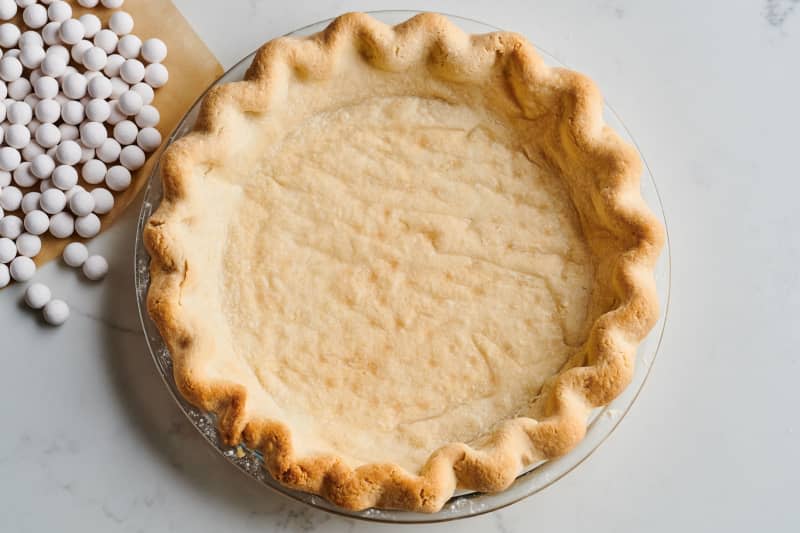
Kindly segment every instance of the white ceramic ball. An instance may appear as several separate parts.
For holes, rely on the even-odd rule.
[[[7,55],[0,60],[0,78],[6,82],[10,82],[20,78],[23,71],[23,67],[20,61],[14,57],[10,57]]]
[[[55,167],[50,178],[54,186],[63,191],[68,191],[78,183],[78,171],[72,166],[67,164],[63,164]]]
[[[73,234],[74,230],[74,218],[72,214],[62,211],[51,216],[49,230],[50,234],[57,238],[66,238]]]
[[[75,165],[81,160],[81,148],[76,141],[62,141],[58,146],[56,154],[56,159],[61,163],[65,165]]]
[[[117,51],[123,58],[130,59],[136,58],[139,56],[142,46],[142,42],[140,38],[135,35],[129,34],[120,38],[117,45]]]
[[[129,90],[124,92],[119,96],[117,105],[119,110],[124,114],[128,116],[132,116],[138,114],[143,105],[142,97],[137,92],[132,90]]]
[[[62,105],[61,114],[62,119],[68,124],[77,126],[84,120],[84,107],[80,102],[73,100],[69,100]]]
[[[53,45],[57,44],[61,42],[60,33],[60,29],[61,23],[57,22],[48,22],[41,30],[42,39],[46,45]]]
[[[72,15],[72,8],[68,3],[62,0],[53,0],[47,8],[47,15],[50,20],[56,22],[66,22]]]
[[[59,83],[55,78],[42,75],[33,83],[34,93],[38,97],[43,100],[46,99],[52,99],[59,93]]]
[[[120,69],[120,76],[127,84],[135,84],[141,82],[146,76],[146,68],[138,59],[126,59]]]
[[[136,140],[138,132],[137,126],[131,120],[123,120],[116,124],[113,129],[113,137],[123,146],[133,144]]]
[[[62,190],[54,187],[42,192],[40,199],[40,206],[43,211],[51,215],[55,215],[63,211],[66,204],[66,198]]]
[[[96,155],[98,159],[108,164],[114,163],[118,158],[121,151],[121,145],[115,139],[107,138],[100,147],[96,149]],[[1,148],[0,150],[0,156],[1,154]]]
[[[8,96],[17,101],[21,101],[32,92],[32,86],[29,80],[25,78],[20,78],[11,82],[7,85],[8,89]]]
[[[23,194],[20,189],[12,185],[7,185],[0,190],[0,208],[6,211],[15,211],[20,207]]]
[[[85,107],[85,114],[87,119],[94,122],[103,123],[109,118],[111,112],[111,108],[108,102],[101,98],[94,98],[89,101]],[[104,134],[103,138],[105,138]]]
[[[43,6],[39,4],[31,4],[23,10],[23,23],[30,28],[36,29],[40,28],[46,24],[48,20],[47,13],[47,9]]]
[[[90,254],[85,244],[78,242],[72,242],[65,247],[62,254],[62,258],[67,265],[75,268],[82,266]]]
[[[109,55],[115,51],[118,41],[118,36],[111,29],[102,29],[96,33],[93,39],[94,45],[104,50]]]
[[[0,0],[0,19],[5,20],[9,20],[15,16],[17,12],[17,4],[12,0]]]
[[[94,189],[90,193],[93,197],[95,202],[94,213],[101,215],[110,212],[115,203],[113,194],[108,190],[102,187],[98,187]]]
[[[32,258],[37,256],[41,250],[42,244],[39,236],[28,233],[22,233],[17,237],[16,242],[18,255]]]
[[[37,144],[44,148],[51,148],[57,145],[62,140],[62,134],[60,128],[55,126],[54,124],[45,122],[40,125],[36,130],[35,135],[35,139]]]
[[[36,235],[44,234],[49,229],[50,218],[47,213],[39,209],[35,209],[26,214],[23,222],[25,230],[29,233]]]
[[[100,232],[101,226],[101,222],[98,216],[91,212],[84,216],[78,216],[75,220],[75,231],[80,237],[87,238],[91,238],[95,236]],[[73,199],[78,196],[79,193],[73,196]]]
[[[63,74],[67,67],[68,59],[57,53],[47,53],[41,64],[40,68],[43,74],[57,78]]]
[[[86,259],[82,266],[82,271],[87,278],[94,281],[102,279],[107,273],[109,268],[106,259],[99,255],[92,255]]]
[[[69,201],[69,207],[73,214],[79,217],[87,216],[93,212],[95,205],[95,200],[89,191],[81,190],[72,195]],[[79,218],[76,222],[76,230],[78,227]],[[82,231],[77,231],[80,236]]]
[[[21,155],[16,149],[9,147],[2,147],[0,150],[0,170],[9,171],[9,172],[15,170],[21,162]]]
[[[52,295],[50,289],[45,285],[41,283],[33,283],[27,287],[25,294],[25,303],[31,308],[35,310],[42,309],[51,299]]]
[[[140,168],[144,165],[146,158],[146,153],[138,146],[134,145],[130,145],[122,148],[119,159],[121,164],[126,168],[132,171],[138,170]]]
[[[88,82],[85,76],[77,72],[75,73],[71,73],[67,75],[62,83],[62,92],[69,98],[77,100],[83,98],[86,94]]]
[[[117,11],[112,14],[108,21],[108,25],[111,30],[118,35],[121,36],[129,34],[133,30],[134,24],[134,19],[129,13],[122,11]]]
[[[44,306],[43,311],[43,318],[49,325],[58,326],[63,325],[69,317],[70,312],[68,304],[62,300],[58,299],[53,299]]]
[[[131,173],[125,166],[115,165],[108,169],[105,179],[105,182],[109,190],[119,192],[125,190],[130,186],[131,180]]]
[[[99,148],[107,138],[107,134],[105,126],[102,123],[93,121],[89,121],[83,123],[80,127],[80,135],[81,141],[85,147],[92,148]]]
[[[20,124],[24,125],[30,122],[33,117],[33,112],[30,106],[26,103],[17,101],[10,106],[7,110],[7,119],[12,124]]]
[[[69,19],[62,22],[59,31],[59,35],[63,43],[70,45],[78,44],[85,36],[85,29],[82,23],[76,19]]]
[[[50,177],[55,167],[55,163],[52,158],[51,158],[45,154],[39,154],[31,161],[31,173],[39,179],[46,179]]]
[[[12,260],[9,266],[9,271],[12,278],[17,281],[22,282],[29,281],[35,275],[36,269],[35,263],[33,261],[30,257],[22,256],[18,256]]]
[[[41,195],[38,191],[29,191],[24,194],[21,201],[20,208],[25,215],[33,211],[38,210],[39,206],[39,199]]]
[[[112,85],[110,80],[105,75],[99,75],[92,78],[88,83],[87,92],[91,97],[101,99],[106,99],[110,97],[112,92]]]
[[[34,110],[36,118],[42,123],[51,124],[57,122],[61,114],[61,105],[52,98],[42,98],[36,105]],[[55,81],[55,78],[45,77],[41,77],[40,81],[45,79]]]
[[[137,145],[146,152],[151,152],[157,149],[161,145],[162,139],[160,132],[156,129],[151,127],[147,127],[141,129],[137,135]]]
[[[14,240],[22,233],[24,228],[22,219],[15,215],[5,215],[0,221],[0,236]]]
[[[98,46],[94,46],[84,51],[81,58],[82,63],[89,71],[98,71],[103,70],[107,63],[107,52],[102,48]]]
[[[118,54],[112,54],[108,55],[105,67],[103,68],[103,72],[106,76],[111,77],[118,77],[122,65],[126,59]]]
[[[0,46],[7,50],[15,47],[18,43],[21,33],[19,27],[12,23],[4,23],[0,25]]]
[[[5,135],[5,143],[12,148],[20,149],[29,144],[31,135],[30,132],[26,126],[21,124],[12,124],[6,128]]]
[[[38,178],[32,174],[30,169],[31,163],[29,162],[22,162],[18,168],[13,173],[13,180],[19,187],[28,188],[32,187],[38,182]]]
[[[146,39],[142,44],[141,55],[148,63],[161,63],[166,58],[168,50],[166,44],[161,39],[155,38]]]
[[[105,163],[104,163],[98,159],[91,159],[82,166],[81,175],[85,182],[93,185],[100,183],[104,180],[107,169]]]
[[[135,123],[141,128],[155,127],[160,122],[160,114],[155,106],[148,105],[144,105],[135,118]]]
[[[102,29],[102,24],[100,20],[96,15],[89,13],[79,16],[79,20],[84,27],[84,31],[85,37],[89,38],[93,37],[96,33]]]

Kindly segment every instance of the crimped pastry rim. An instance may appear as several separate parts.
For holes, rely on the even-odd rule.
[[[544,460],[567,453],[585,435],[587,409],[610,402],[629,382],[637,346],[658,319],[658,305],[652,271],[664,241],[663,230],[638,193],[639,155],[601,128],[602,99],[592,83],[582,76],[565,70],[561,74],[569,79],[564,91],[573,98],[574,109],[568,110],[570,131],[576,141],[611,159],[621,170],[613,186],[615,194],[606,199],[626,230],[635,233],[639,242],[620,259],[614,282],[620,286],[621,303],[596,321],[587,344],[591,365],[566,369],[545,389],[548,416],[538,422],[528,418],[509,419],[495,434],[490,446],[476,449],[462,443],[450,444],[435,451],[417,476],[393,464],[367,464],[352,470],[336,457],[294,457],[290,430],[278,420],[245,420],[244,412],[247,390],[235,383],[197,381],[179,355],[190,348],[202,332],[191,331],[182,320],[176,294],[186,269],[179,244],[166,229],[165,223],[176,216],[175,206],[185,202],[191,176],[185,171],[204,143],[201,139],[218,135],[221,111],[231,103],[243,110],[259,109],[259,98],[268,99],[269,85],[281,82],[270,68],[276,62],[303,64],[291,39],[281,38],[266,44],[258,51],[244,81],[215,88],[204,99],[194,132],[178,141],[165,152],[161,164],[164,193],[162,204],[146,224],[143,240],[151,256],[151,285],[148,295],[148,310],[172,354],[176,383],[183,396],[197,406],[217,414],[223,439],[230,444],[242,442],[263,452],[267,469],[277,480],[291,488],[319,494],[338,505],[354,510],[372,507],[396,508],[426,512],[437,511],[458,487],[491,493],[508,487],[518,475],[522,449],[516,439],[523,435]],[[375,35],[390,33],[395,38],[423,33],[427,36],[425,58],[437,47],[459,46],[465,35],[442,15],[420,14],[392,29],[363,14],[349,14],[336,18],[317,38],[321,52],[331,58],[342,39],[376,42]],[[483,40],[523,69],[541,75],[550,71],[523,37],[508,33],[495,33]],[[635,185],[638,202],[631,205],[614,202]]]

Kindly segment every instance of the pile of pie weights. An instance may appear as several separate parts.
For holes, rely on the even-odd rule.
[[[113,11],[105,28],[94,13],[73,18],[70,4],[61,0],[0,0],[0,289],[12,281],[28,282],[37,271],[33,258],[42,250],[41,236],[47,233],[58,239],[95,237],[101,229],[101,217],[114,207],[114,195],[130,187],[133,172],[145,164],[146,154],[159,148],[162,138],[156,127],[161,116],[152,103],[155,90],[168,82],[168,72],[162,63],[168,52],[165,44],[159,39],[142,40],[133,33],[134,19],[125,11]],[[25,300],[32,308],[42,309],[45,321],[58,326],[70,315],[65,301],[50,299],[50,290],[40,284],[29,285]],[[100,280],[109,269],[106,260],[98,255],[90,256],[84,244],[75,242],[65,248],[64,262],[82,270],[87,279]],[[80,6],[119,9],[124,0],[77,0]],[[23,26],[19,28],[12,20],[20,12]]]

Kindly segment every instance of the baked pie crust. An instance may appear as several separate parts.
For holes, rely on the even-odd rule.
[[[614,399],[630,381],[636,350],[659,316],[653,269],[663,243],[663,229],[639,195],[641,164],[636,152],[602,122],[603,100],[591,80],[575,72],[546,66],[525,38],[509,32],[468,36],[442,16],[424,13],[392,28],[363,14],[346,14],[311,38],[279,38],[262,46],[243,81],[216,87],[205,97],[194,132],[170,145],[160,162],[165,196],[145,228],[145,242],[152,259],[148,308],[172,354],[176,382],[183,395],[199,408],[216,413],[224,442],[262,450],[269,473],[290,488],[316,493],[349,510],[377,507],[435,512],[460,488],[488,492],[506,489],[526,466],[567,453],[585,434],[589,411]]]

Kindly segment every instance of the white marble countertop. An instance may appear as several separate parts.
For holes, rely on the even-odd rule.
[[[579,468],[548,489],[505,510],[469,520],[419,529],[503,533],[530,531],[799,531],[800,523],[796,500],[800,477],[800,429],[796,409],[800,402],[800,230],[797,152],[800,148],[800,4],[799,0],[636,2],[632,0],[441,2],[407,0],[401,7],[456,13],[520,32],[571,66],[592,75],[630,128],[654,171],[667,213],[673,253],[672,305],[661,352],[641,396],[615,433]],[[301,507],[263,490],[216,457],[179,411],[157,375],[140,332],[133,292],[132,255],[136,208],[91,246],[111,258],[112,272],[103,284],[88,284],[56,261],[37,275],[71,303],[75,315],[62,329],[46,328],[21,306],[19,286],[0,293],[3,371],[0,375],[0,531],[208,532],[229,531],[361,531],[402,529],[345,520]],[[398,2],[175,0],[178,6],[226,67],[270,37],[347,10],[395,8]]]

